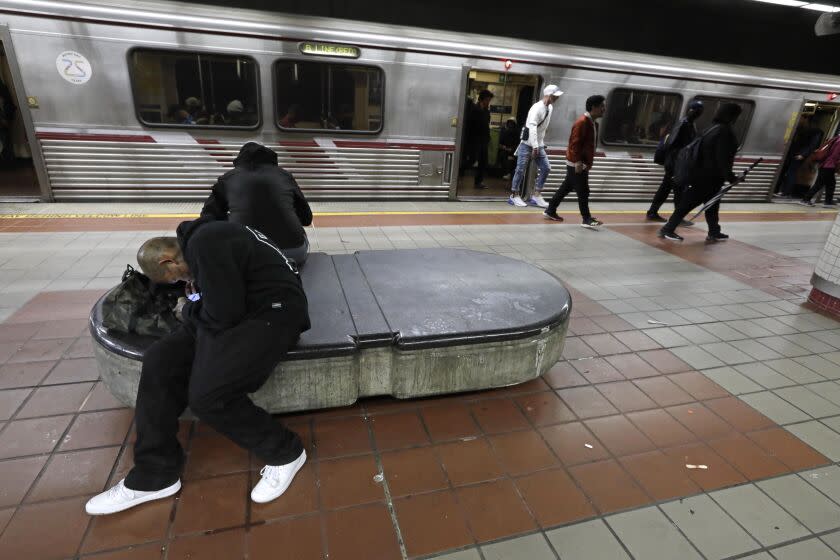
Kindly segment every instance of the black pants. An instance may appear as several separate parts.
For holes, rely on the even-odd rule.
[[[702,185],[690,187],[680,198],[680,202],[663,228],[664,231],[673,233],[685,218],[695,207],[708,201],[720,191],[720,185]],[[715,234],[720,233],[721,229],[719,223],[719,210],[720,204],[717,203],[705,211],[705,217],[708,227],[709,234]]]
[[[465,151],[465,156],[461,175],[463,175],[465,170],[471,168],[474,163],[477,164],[474,179],[474,185],[478,186],[482,184],[488,163],[488,142],[480,143],[467,145]]]
[[[834,193],[836,186],[835,168],[827,168],[819,167],[818,176],[812,188],[808,191],[804,197],[804,200],[810,200],[814,198],[821,189],[825,188],[824,201],[825,204],[829,204],[833,203]]]
[[[679,207],[680,201],[681,189],[676,188],[672,178],[674,172],[666,170],[665,174],[659,187],[655,194],[647,214],[657,214],[662,206],[666,201],[669,195],[673,190],[674,204],[675,208]]]
[[[805,160],[799,160],[792,158],[788,164],[787,169],[783,177],[781,193],[786,196],[791,196],[797,184],[797,176],[801,167]]]
[[[183,462],[183,452],[177,438],[179,417],[188,405],[197,417],[242,447],[254,452],[261,460],[270,465],[284,465],[297,458],[303,450],[300,438],[251,401],[248,395],[262,386],[278,362],[297,341],[300,331],[300,309],[291,304],[283,309],[264,313],[258,318],[245,321],[230,329],[216,333],[185,326],[151,345],[144,356],[136,407],[137,440],[134,447],[135,465],[126,478],[126,487],[144,491],[159,490],[172,484],[179,478]]]
[[[554,214],[560,204],[567,194],[574,190],[577,194],[580,213],[583,219],[587,220],[591,218],[588,204],[589,200],[588,170],[585,170],[580,173],[576,173],[574,167],[566,165],[566,175],[563,182],[553,196],[546,211],[549,214]]]

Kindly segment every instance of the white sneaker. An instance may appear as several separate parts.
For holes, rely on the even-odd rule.
[[[517,207],[527,207],[527,205],[522,199],[519,195],[515,196],[511,195],[510,199],[509,197],[508,203]]]
[[[117,513],[147,502],[168,497],[178,492],[181,487],[180,480],[162,490],[152,491],[138,491],[127,488],[124,484],[124,478],[108,490],[93,497],[86,504],[85,508],[87,513],[91,515],[103,515]]]
[[[538,194],[536,194],[529,199],[528,204],[542,208],[548,208],[548,203],[544,200],[542,196]]]
[[[292,462],[288,464],[278,466],[266,465],[260,472],[262,478],[253,489],[251,493],[251,498],[254,502],[261,503],[267,503],[279,497],[287,490],[297,473],[305,463],[307,458],[305,449],[298,458]]]

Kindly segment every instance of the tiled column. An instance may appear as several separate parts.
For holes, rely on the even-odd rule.
[[[817,263],[811,282],[813,286],[809,299],[812,303],[834,315],[840,317],[840,215],[839,213],[833,225],[828,238]]]

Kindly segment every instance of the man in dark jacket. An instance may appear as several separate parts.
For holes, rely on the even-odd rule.
[[[138,261],[144,273],[156,283],[188,282],[189,300],[182,297],[176,310],[184,322],[180,329],[150,345],[144,355],[136,406],[136,436],[133,470],[114,487],[88,501],[86,511],[93,515],[110,514],[174,494],[179,490],[183,453],[177,438],[178,419],[187,407],[202,421],[267,463],[250,497],[261,504],[281,496],[307,459],[300,438],[251,401],[248,395],[263,385],[285,353],[297,343],[300,333],[309,329],[308,305],[296,267],[266,236],[253,228],[205,217],[179,225],[176,237],[156,237],[145,242],[138,252]]]
[[[653,199],[646,217],[648,221],[663,222],[667,221],[657,213],[672,190],[674,194],[674,204],[675,208],[679,205],[681,190],[674,188],[673,176],[676,154],[696,137],[697,132],[694,122],[702,115],[704,108],[702,101],[694,100],[689,105],[686,114],[673,131],[666,138],[664,147],[665,151],[665,173],[660,186]],[[690,221],[682,225],[692,225]]]
[[[470,106],[465,129],[465,137],[464,148],[465,152],[463,169],[469,169],[475,162],[477,165],[474,180],[474,186],[478,189],[484,189],[489,188],[482,183],[487,166],[488,148],[490,137],[490,121],[491,117],[489,109],[490,103],[494,95],[488,90],[482,90],[479,94],[477,103]]]
[[[735,155],[738,148],[738,141],[732,126],[742,111],[741,106],[735,103],[725,103],[720,106],[714,118],[712,127],[705,131],[701,139],[699,158],[689,187],[682,197],[679,205],[659,232],[659,236],[669,240],[681,242],[683,238],[674,231],[693,208],[708,201],[717,194],[726,181],[733,183],[736,178],[732,170]],[[729,237],[721,232],[719,221],[719,202],[705,211],[705,217],[708,227],[707,241],[724,241]]]
[[[797,176],[806,159],[819,147],[823,132],[818,128],[811,125],[811,115],[803,115],[792,140],[784,170],[781,175],[781,193],[774,196],[782,201],[794,199],[794,190],[797,184]]]
[[[222,175],[214,185],[200,215],[253,227],[267,236],[290,258],[294,259],[298,265],[303,265],[308,254],[309,244],[304,228],[312,223],[312,212],[304,196],[291,173],[278,166],[277,155],[273,150],[254,142],[248,142],[243,146],[234,162],[234,169]]]

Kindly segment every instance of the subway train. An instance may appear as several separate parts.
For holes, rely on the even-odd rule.
[[[605,94],[608,109],[600,125],[597,156],[590,178],[593,200],[649,200],[664,172],[652,161],[656,145],[692,99],[702,99],[708,109],[699,124],[707,127],[717,104],[732,100],[745,109],[736,129],[740,144],[736,170],[764,158],[747,182],[732,191],[730,200],[768,200],[798,121],[804,113],[829,136],[837,127],[840,76],[806,74],[485,36],[169,2],[67,2],[52,0],[0,0],[1,100],[14,106],[10,129],[1,139],[12,156],[0,169],[0,196],[62,201],[95,200],[197,200],[205,197],[215,178],[230,168],[240,145],[252,139],[276,149],[282,166],[293,172],[308,198],[319,200],[459,200],[507,198],[509,160],[499,146],[502,129],[518,130],[545,84],[556,84],[565,92],[556,105],[547,136],[552,172],[544,193],[551,194],[563,180],[566,143],[573,120],[583,112],[586,97]],[[478,191],[468,179],[471,169],[460,170],[464,115],[471,98],[486,88],[492,92],[491,188]]]

